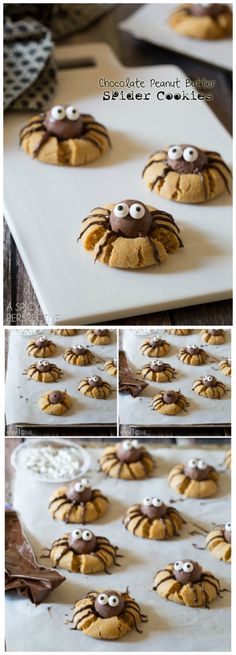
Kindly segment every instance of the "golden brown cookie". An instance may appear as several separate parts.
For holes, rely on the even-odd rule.
[[[202,329],[201,332],[202,337],[201,337],[203,342],[208,344],[211,345],[219,345],[225,342],[225,331],[222,329]]]
[[[118,566],[117,558],[122,557],[118,553],[118,548],[112,545],[106,537],[101,536],[97,536],[90,530],[82,528],[76,528],[73,532],[64,534],[62,537],[53,542],[49,551],[49,556],[55,566],[73,572],[88,574],[93,574],[99,572],[108,572],[108,569],[114,564]]]
[[[231,358],[227,358],[219,362],[219,370],[224,374],[222,375],[228,376],[230,377],[232,372],[231,363]]]
[[[48,357],[54,355],[54,354],[56,350],[56,345],[50,340],[45,336],[41,336],[41,337],[34,339],[30,340],[30,341],[27,346],[27,349],[28,355],[41,358]]]
[[[140,372],[141,376],[146,379],[156,382],[168,382],[172,381],[175,377],[175,370],[170,364],[166,363],[161,360],[152,360],[143,366]]]
[[[230,37],[232,33],[232,25],[233,21],[232,16],[232,12],[228,5],[223,3],[193,4],[188,3],[188,4],[179,5],[177,9],[171,14],[168,22],[170,27],[176,31],[180,35],[196,39],[215,40]]]
[[[142,175],[147,187],[162,197],[178,202],[187,203],[201,203],[211,200],[225,192],[231,193],[231,172],[219,153],[202,149],[190,145],[183,144],[171,146],[161,151],[156,152],[150,156],[144,169]]]
[[[129,507],[126,512],[123,521],[125,528],[136,536],[154,540],[164,540],[172,538],[174,536],[178,536],[185,522],[181,515],[177,510],[170,506],[166,506],[159,498],[153,497],[145,497],[141,504],[135,504]]]
[[[229,450],[226,454],[224,459],[224,463],[226,468],[227,469],[231,470],[231,450]]]
[[[209,604],[214,601],[216,597],[220,595],[220,582],[210,571],[203,569],[198,563],[191,560],[179,560],[165,566],[165,568],[158,571],[154,579],[154,584],[153,588],[161,597],[171,601],[191,607],[209,607]]]
[[[74,628],[78,630],[82,630],[85,634],[96,639],[111,640],[119,639],[129,632],[134,628],[137,632],[142,633],[137,624],[141,622],[147,622],[147,617],[141,613],[140,607],[127,591],[123,593],[111,589],[102,591],[91,591],[83,598],[76,602],[73,617]]]
[[[215,468],[206,464],[203,460],[195,458],[191,458],[186,465],[178,464],[172,468],[168,476],[168,483],[175,491],[189,498],[207,498],[213,496],[217,493],[219,475]]]
[[[27,379],[33,380],[46,383],[55,382],[62,377],[61,369],[54,364],[49,362],[46,360],[39,360],[39,361],[30,365],[24,373],[27,377]]]
[[[196,366],[205,364],[208,358],[208,354],[206,352],[203,348],[199,347],[195,344],[189,344],[186,346],[181,348],[178,354],[178,359],[183,363],[187,365],[191,365]]]
[[[227,391],[226,386],[221,381],[217,380],[214,376],[208,375],[209,376],[204,376],[194,381],[192,387],[193,391],[199,395],[212,399],[220,399]]]
[[[229,563],[231,562],[231,523],[229,522],[222,528],[217,528],[209,532],[206,538],[206,548],[219,560]]]
[[[75,345],[70,347],[66,349],[63,356],[65,361],[70,364],[72,365],[81,366],[85,366],[91,364],[94,358],[94,356],[89,349],[84,347],[85,346],[75,344]]]
[[[78,386],[78,390],[84,395],[97,399],[106,399],[112,392],[112,388],[110,384],[102,379],[100,376],[94,375],[87,378],[82,379]]]
[[[106,329],[89,329],[86,334],[87,338],[92,344],[99,345],[106,345],[110,343],[111,341],[111,335],[110,330]]]
[[[66,413],[70,409],[71,405],[71,399],[69,395],[64,391],[59,390],[57,391],[52,391],[48,393],[43,394],[39,400],[39,406],[41,410],[51,415],[62,415]]]
[[[177,336],[183,336],[188,335],[192,333],[192,330],[190,329],[181,329],[177,328],[179,329],[168,329],[168,332]]]
[[[108,499],[103,495],[99,489],[92,489],[91,485],[89,480],[84,478],[80,481],[75,481],[67,486],[64,486],[56,490],[51,497],[49,505],[49,509],[50,513],[54,519],[62,520],[67,523],[76,523],[80,524],[90,523],[101,517],[107,511],[109,504]]]
[[[131,440],[125,440],[115,445],[107,447],[102,454],[100,460],[101,469],[109,476],[128,480],[137,479],[141,479],[149,476],[155,465],[152,457],[141,444],[140,446],[136,438]]]
[[[75,336],[77,334],[78,330],[76,329],[52,329],[52,332],[57,335],[62,336]]]
[[[157,335],[152,337],[151,336],[143,341],[140,347],[141,353],[150,357],[162,357],[169,353],[170,348],[170,344],[168,342]]]
[[[156,411],[166,415],[176,415],[183,411],[187,411],[186,408],[191,404],[187,400],[185,396],[179,392],[171,389],[166,391],[160,391],[153,399],[152,404],[152,408]]]
[[[105,371],[110,375],[114,377],[118,376],[117,375],[117,358],[113,358],[106,361],[104,367],[104,371]]]
[[[66,106],[58,105],[46,112],[33,116],[27,124],[21,129],[20,136],[20,142],[24,151],[30,156],[37,159],[42,162],[48,164],[78,166],[84,165],[93,162],[108,150],[110,146],[110,139],[106,128],[95,120],[93,116],[89,114],[80,114],[78,110],[75,106]]]
[[[178,248],[183,247],[183,243],[179,235],[179,229],[174,220],[172,215],[135,200],[124,200],[117,204],[113,203],[94,208],[83,222],[83,228],[79,236],[85,249],[93,251],[96,260],[115,268],[137,269],[162,263],[167,258],[168,254],[175,252]]]

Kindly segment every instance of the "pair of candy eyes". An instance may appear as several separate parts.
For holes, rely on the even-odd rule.
[[[107,605],[107,604],[111,607],[115,607],[119,605],[119,600],[118,596],[113,595],[109,596],[106,594],[100,594],[97,599],[97,600],[100,605]]]
[[[80,493],[83,492],[86,488],[90,488],[90,481],[87,479],[82,479],[82,481],[80,482],[75,483],[74,487],[75,491]]]
[[[182,571],[186,573],[190,573],[193,571],[194,567],[192,563],[191,562],[187,562],[183,563],[182,561],[176,561],[174,564],[174,570],[177,571]]]
[[[197,344],[187,344],[187,348],[196,349],[198,348]]]
[[[72,533],[72,537],[79,540],[82,539],[82,540],[87,542],[93,539],[93,534],[91,531],[87,530],[82,531],[80,530],[74,530]]]
[[[177,145],[173,145],[175,146],[170,147],[168,151],[168,158],[171,160],[175,161],[180,159],[183,158],[186,162],[191,163],[197,160],[199,155],[197,149],[193,147],[187,147],[183,150],[181,146]]]
[[[200,470],[205,470],[207,467],[208,466],[203,460],[191,459],[190,461],[189,459],[188,466],[191,468],[198,468]]]
[[[146,497],[145,497],[143,501],[143,505],[148,506],[160,507],[162,505],[162,501],[158,498],[152,497],[154,498]]]
[[[203,382],[212,382],[213,378],[212,376],[205,376],[202,378]]]
[[[40,360],[39,362],[39,366],[45,366],[45,367],[49,365],[49,362],[46,360]]]
[[[79,118],[80,114],[79,110],[74,106],[72,106],[64,107],[59,105],[53,107],[50,112],[53,119],[58,121],[63,120],[66,118],[71,121],[77,120]]]
[[[142,219],[145,214],[145,210],[146,211],[144,206],[138,203],[133,203],[130,207],[125,203],[120,203],[115,206],[113,211],[114,215],[118,218],[126,218],[129,216],[134,219],[138,220]]]
[[[124,441],[122,445],[123,445],[123,449],[128,451],[129,450],[134,449],[132,448],[137,449],[139,448],[139,443],[137,439],[132,439],[134,440],[128,440]]]
[[[88,378],[88,382],[97,382],[99,379],[99,377],[97,376],[92,376]]]

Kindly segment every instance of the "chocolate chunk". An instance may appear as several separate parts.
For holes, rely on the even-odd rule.
[[[129,367],[125,351],[119,351],[119,393],[125,393],[129,394],[133,397],[136,397],[141,394],[141,393],[148,384],[148,383],[135,377],[130,367]]]

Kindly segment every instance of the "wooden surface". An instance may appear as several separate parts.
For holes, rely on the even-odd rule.
[[[193,79],[203,78],[216,80],[214,99],[211,104],[212,109],[230,133],[232,129],[232,105],[231,74],[210,65],[135,39],[127,33],[118,29],[119,22],[132,13],[141,5],[135,4],[125,4],[121,5],[115,5],[113,10],[83,32],[63,40],[59,44],[86,43],[97,41],[107,42],[111,47],[124,66],[136,66],[160,64],[175,64],[184,70],[187,76]],[[4,324],[9,325],[43,325],[45,321],[28,277],[14,242],[5,224],[4,297]],[[111,324],[179,325],[232,325],[232,304],[230,300],[220,302],[217,302],[169,311],[156,313],[112,322]]]

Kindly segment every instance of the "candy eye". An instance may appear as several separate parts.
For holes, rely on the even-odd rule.
[[[227,360],[229,365],[231,365],[231,357],[229,357],[228,360]]]
[[[89,488],[90,486],[90,480],[88,479],[84,479],[86,478],[82,479],[81,481],[85,488]]]
[[[188,162],[193,162],[197,160],[198,156],[198,151],[193,147],[188,147],[184,149],[183,156],[184,160]]]
[[[231,531],[231,522],[229,522],[225,524],[225,530],[227,531]]]
[[[44,366],[45,360],[39,360],[38,365],[40,366]]]
[[[77,529],[72,532],[72,537],[76,539],[80,539],[82,538],[82,534],[81,530]]]
[[[132,448],[138,449],[139,447],[139,443],[137,439],[133,439],[131,442]]]
[[[108,604],[108,598],[107,594],[106,594],[103,593],[98,596],[97,600],[99,604],[104,605]]]
[[[117,362],[117,358],[114,358],[113,361],[113,362],[116,366]]]
[[[119,605],[119,598],[117,596],[113,595],[111,595],[108,599],[108,603],[111,607],[115,607]]]
[[[155,336],[153,339],[153,343],[154,341],[155,343],[159,341],[160,337],[159,336]]]
[[[73,121],[78,119],[80,115],[80,113],[78,109],[76,107],[72,106],[68,106],[66,109],[66,116],[69,120]]]
[[[83,540],[88,542],[89,541],[93,538],[93,536],[92,532],[88,530],[84,530],[82,533],[82,538]]]
[[[190,459],[188,463],[188,466],[191,468],[197,468],[198,463],[196,459],[192,458],[194,459]]]
[[[207,464],[202,460],[199,460],[197,464],[197,468],[201,470],[205,470],[207,468]]]
[[[213,380],[212,376],[206,376],[204,379],[209,382],[211,382]]]
[[[59,105],[54,107],[51,110],[51,115],[54,120],[63,120],[66,116],[66,112],[64,107]]]
[[[80,493],[84,491],[85,489],[84,484],[83,486],[82,482],[77,482],[76,484],[75,482],[74,488],[76,492]]]
[[[174,570],[177,571],[181,571],[183,568],[183,562],[181,561],[176,561],[174,564]]]
[[[48,361],[44,360],[43,362],[42,360],[42,365],[45,367],[47,367],[49,363]]]
[[[168,158],[174,161],[179,159],[182,157],[183,153],[181,146],[177,145],[173,145],[175,146],[170,147],[168,151]]]
[[[131,450],[132,449],[132,445],[131,440],[127,440],[123,442],[123,449],[129,451],[127,450]]]
[[[83,349],[83,346],[81,345],[75,344],[74,347],[75,348],[79,350]]]
[[[114,213],[117,218],[125,218],[128,216],[129,212],[129,208],[127,204],[125,203],[121,203],[117,205],[116,205],[114,209]]]
[[[162,505],[162,501],[158,498],[152,498],[152,505],[155,507],[160,507]]]
[[[46,337],[45,336],[41,336],[39,339],[39,342],[42,343],[46,340]]]
[[[193,571],[193,567],[194,568],[192,563],[190,562],[185,562],[183,565],[183,571],[186,573],[190,573]]]
[[[152,504],[152,499],[149,497],[145,497],[143,501],[143,505],[147,506],[151,506]]]
[[[132,204],[129,211],[131,217],[134,219],[138,220],[142,218],[145,214],[145,209],[143,205],[136,203],[134,204]]]

